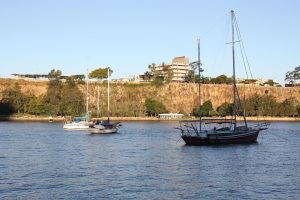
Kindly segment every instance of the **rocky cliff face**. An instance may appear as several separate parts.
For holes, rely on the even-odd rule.
[[[172,113],[176,113],[180,112],[190,113],[197,104],[198,100],[198,85],[191,83],[177,83],[167,84],[160,87],[156,87],[149,84],[120,84],[112,83],[110,88],[111,106],[111,114],[114,116],[125,116],[129,112],[134,113],[134,116],[142,116],[144,112],[144,103],[147,98],[151,98],[163,102],[167,108]],[[246,98],[256,93],[259,95],[267,94],[275,96],[278,102],[285,100],[287,98],[295,98],[300,104],[300,88],[267,87],[263,86],[243,85],[238,85],[239,94],[241,99]],[[214,108],[216,108],[225,102],[233,102],[232,85],[221,85],[203,84],[201,87],[201,101],[202,103],[207,100],[211,100]],[[47,92],[47,82],[16,80],[0,79],[0,98],[2,97],[2,93],[5,88],[11,87],[17,82],[21,87],[23,92],[27,94],[31,93],[38,96]],[[105,83],[101,83],[100,91],[101,95],[100,102],[102,115],[105,115],[107,104],[107,86]],[[89,89],[90,98],[89,102],[91,110],[96,110],[97,96],[97,87],[96,83],[91,83]],[[80,85],[81,90],[86,94],[86,88],[84,85]]]
[[[0,98],[1,100],[3,91],[7,88],[12,87],[16,84],[19,84],[21,87],[22,92],[28,94],[33,94],[37,96],[41,95],[46,93],[48,86],[48,82],[46,81],[28,81],[24,80],[6,79],[0,78]]]

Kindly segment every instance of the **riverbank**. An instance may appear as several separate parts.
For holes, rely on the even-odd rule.
[[[37,116],[30,116],[24,115],[26,116],[22,116],[18,115],[20,116],[0,116],[0,121],[10,121],[31,122],[64,122],[65,118],[61,117],[57,117]],[[110,120],[115,121],[169,121],[190,120],[194,120],[197,118],[191,118],[171,119],[162,119],[155,117],[110,117]],[[300,117],[247,117],[247,121],[258,121],[277,122],[300,122]],[[102,118],[98,118],[98,120],[105,120],[108,118],[104,117]],[[244,119],[240,117],[236,118],[240,121],[241,121]],[[92,120],[97,120],[97,118],[92,118]]]

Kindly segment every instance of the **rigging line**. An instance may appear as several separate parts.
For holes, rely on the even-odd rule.
[[[240,31],[236,18],[235,19],[237,34],[241,41],[241,46],[243,51],[245,55],[246,60],[249,72],[250,72],[251,79],[253,79],[252,73],[249,62],[245,49],[243,41],[241,35]]]
[[[239,43],[241,54],[244,67],[246,74],[247,79],[249,79],[247,68],[245,61],[245,59],[243,51],[242,46],[241,47],[242,40],[238,31],[238,25],[235,17],[234,19],[235,24],[235,28],[237,31],[237,36],[239,41],[240,41]]]
[[[251,79],[253,79],[253,77],[249,62],[246,52],[243,41],[241,35],[239,27],[236,19],[235,18],[237,33],[239,39],[240,37],[241,45],[240,43],[242,50],[243,48],[243,51],[245,55],[248,69],[250,73]],[[252,90],[255,89],[253,84],[251,84],[250,91],[254,91]],[[265,122],[265,117],[263,116],[262,117],[262,118]],[[257,115],[257,119],[259,118]]]
[[[215,19],[213,23],[209,23],[212,25],[206,30],[208,31],[205,31],[202,35],[201,33],[201,38],[205,40],[206,36],[210,34],[215,28],[216,30],[216,27],[220,27],[216,25],[220,24],[221,19],[225,18],[223,17],[225,16],[219,16],[219,17]],[[194,55],[194,60],[197,60],[198,53],[196,52]]]
[[[241,109],[243,113],[243,117],[245,125],[247,126],[247,122],[246,119],[244,106],[242,104],[239,94],[238,90],[235,91],[237,91],[237,95],[239,102],[240,109]]]
[[[224,18],[223,14],[222,16],[219,16],[218,19],[217,17],[213,23],[209,23],[212,25],[206,30],[208,31],[206,31],[202,34],[202,38],[204,38],[215,29],[217,29],[215,28],[220,26],[216,26],[220,24],[220,22],[223,22],[223,20],[220,20]]]
[[[230,29],[226,28],[230,26],[229,25],[231,20],[229,15],[228,18],[228,19],[224,26],[223,31],[221,31],[225,34],[221,34],[224,36],[220,38],[220,40],[217,52],[217,56],[213,57],[215,58],[210,60],[214,60],[213,62],[213,66],[214,68],[217,64],[218,60],[222,60],[224,59],[224,55],[226,51],[225,50],[225,45],[222,45],[224,42],[225,44],[228,37],[230,30]],[[226,31],[226,35],[225,33]],[[222,48],[223,46],[223,50]],[[223,61],[222,63],[224,63]]]
[[[246,74],[247,79],[249,79],[248,72],[247,71],[247,67],[245,61],[244,55],[241,44],[242,42],[241,38],[239,36],[241,35],[237,34],[238,38],[238,39],[240,42],[239,43],[241,54],[244,67]],[[237,27],[237,22],[235,17],[235,21],[233,22],[235,22],[235,26],[236,30],[238,30]],[[238,34],[238,31],[237,32]]]

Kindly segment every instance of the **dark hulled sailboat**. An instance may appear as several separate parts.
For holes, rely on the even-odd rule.
[[[268,124],[264,123],[259,124],[255,126],[250,127],[247,123],[244,111],[243,114],[243,124],[238,126],[237,121],[237,101],[240,100],[237,89],[236,85],[235,68],[234,35],[234,29],[236,21],[234,11],[231,11],[232,31],[232,43],[233,77],[233,100],[234,98],[233,107],[233,114],[231,119],[203,119],[201,116],[199,120],[191,120],[181,121],[180,125],[177,129],[181,130],[182,138],[187,145],[199,145],[220,144],[247,143],[256,142],[259,132],[268,128]],[[200,45],[198,41],[198,58],[199,76],[200,76],[201,67],[200,58]],[[199,102],[201,102],[200,98],[200,82],[199,85]],[[242,107],[240,102],[240,107]]]

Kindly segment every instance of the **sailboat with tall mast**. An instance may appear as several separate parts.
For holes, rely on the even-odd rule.
[[[107,68],[107,85],[108,83],[107,92],[107,120],[95,123],[93,128],[89,129],[91,134],[104,134],[117,133],[121,125],[121,123],[120,122],[112,123],[110,120],[110,68]]]
[[[181,136],[184,141],[187,145],[199,145],[220,144],[247,143],[256,142],[260,131],[264,130],[268,128],[268,123],[262,123],[255,126],[249,126],[246,119],[245,112],[242,113],[243,117],[243,124],[238,126],[237,119],[237,106],[239,100],[239,106],[243,107],[241,103],[237,89],[236,83],[235,66],[235,40],[234,35],[235,25],[236,21],[234,12],[232,9],[231,14],[232,38],[232,56],[233,78],[233,114],[231,119],[203,119],[200,113],[200,120],[186,120],[180,122],[180,126],[176,128],[180,130],[182,135]],[[200,49],[198,44],[198,55],[199,77],[200,75]],[[201,97],[199,93],[199,102]],[[199,92],[200,90],[200,83],[199,85]],[[201,106],[200,108],[200,112],[201,114]]]

